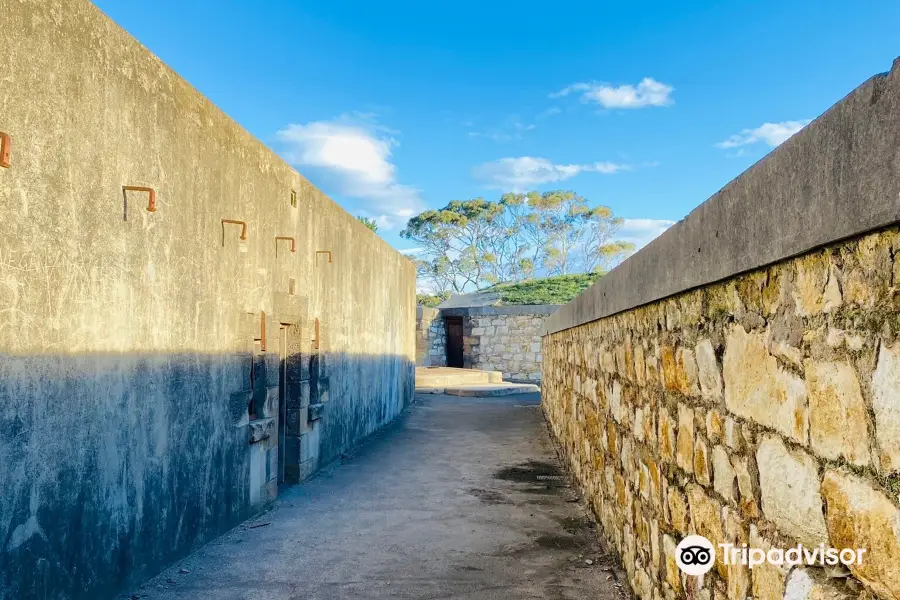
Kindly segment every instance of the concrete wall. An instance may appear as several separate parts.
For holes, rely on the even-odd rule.
[[[446,366],[446,336],[445,325],[439,309],[421,306],[417,306],[416,323],[416,366]]]
[[[0,211],[5,215],[0,259],[0,598],[108,598],[239,522],[271,499],[282,468],[287,480],[302,478],[396,416],[411,401],[414,385],[415,272],[411,263],[356,221],[232,121],[85,0],[0,0],[0,131],[12,135],[11,167],[0,169]],[[125,185],[151,186],[157,193],[157,211],[147,212],[148,194],[122,191]],[[240,226],[221,223],[223,218],[247,221],[247,240],[239,240]],[[294,236],[296,252],[285,242],[275,236]],[[251,398],[259,419],[248,420]]]
[[[900,598],[900,290],[900,230],[895,224],[900,213],[900,67],[869,81],[696,210],[688,218],[548,320],[544,348],[544,410],[564,456],[602,524],[602,531],[624,563],[632,590],[640,598],[832,598]],[[692,532],[718,543],[784,548],[796,545],[868,549],[862,564],[851,566],[849,578],[824,569],[726,566],[719,552],[715,568],[702,579],[681,574],[675,563],[675,544]],[[722,275],[717,262],[752,267],[748,272]],[[678,272],[690,263],[698,269]]]

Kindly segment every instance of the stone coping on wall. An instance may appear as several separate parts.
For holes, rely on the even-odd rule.
[[[900,58],[896,59],[890,72],[873,76],[798,133],[763,158],[661,235],[544,321],[545,336],[738,275],[900,221]]]
[[[417,309],[417,320],[421,320],[424,318],[432,319],[437,316],[440,311],[439,309],[420,305],[418,305],[416,311]]]
[[[557,311],[561,305],[507,305],[505,306],[485,306],[465,307],[443,308],[439,309],[442,317],[467,316],[498,315],[550,315]]]

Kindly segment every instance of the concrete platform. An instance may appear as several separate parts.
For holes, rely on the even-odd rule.
[[[540,388],[532,384],[521,384],[506,382],[496,384],[488,384],[457,386],[449,387],[445,388],[444,393],[453,396],[476,397],[492,397],[528,393],[536,393],[540,392]]]
[[[440,388],[448,386],[469,385],[492,383],[500,383],[504,380],[500,371],[490,371],[444,367],[416,367],[416,388]]]

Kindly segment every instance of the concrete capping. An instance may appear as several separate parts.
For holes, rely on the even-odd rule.
[[[444,308],[440,309],[441,317],[468,316],[499,315],[525,315],[529,314],[540,315],[549,315],[557,311],[561,305],[510,305],[506,306],[492,306],[470,307]]]
[[[900,221],[900,58],[896,59],[890,72],[873,76],[797,134],[776,148],[640,251],[605,276],[545,321],[543,336],[606,317],[797,256],[823,246],[889,226]]]
[[[417,320],[421,321],[423,318],[428,320],[432,320],[437,317],[440,310],[436,308],[418,305],[416,309],[417,313]]]

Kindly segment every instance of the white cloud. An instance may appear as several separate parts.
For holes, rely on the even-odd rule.
[[[724,149],[731,149],[756,143],[762,142],[771,147],[777,146],[799,131],[809,123],[809,119],[793,121],[786,121],[778,123],[766,123],[754,129],[745,129],[738,134],[733,135],[721,142],[717,143],[716,147]]]
[[[671,226],[675,224],[675,221],[662,219],[638,218],[625,218],[622,226],[616,235],[616,239],[630,242],[635,244],[636,248],[641,248],[660,235]]]
[[[674,102],[671,97],[674,87],[647,77],[635,86],[630,84],[616,86],[597,82],[581,82],[570,85],[555,93],[550,94],[550,98],[558,98],[567,96],[574,93],[578,93],[582,102],[597,104],[608,109],[634,109],[655,106],[667,106]]]
[[[535,186],[569,179],[583,172],[596,172],[604,174],[612,174],[632,168],[628,165],[609,162],[600,162],[585,164],[554,164],[546,158],[526,157],[504,158],[477,166],[473,170],[474,178],[490,188],[499,189],[506,191],[524,191]]]
[[[399,144],[390,130],[374,123],[371,115],[343,115],[335,120],[310,122],[304,125],[292,124],[277,133],[278,137],[288,148],[284,155],[289,162],[300,167],[310,167],[324,170],[335,180],[338,192],[347,196],[368,201],[362,208],[384,229],[391,229],[403,223],[422,208],[421,196],[416,188],[398,183],[395,166],[391,160],[393,149]]]

